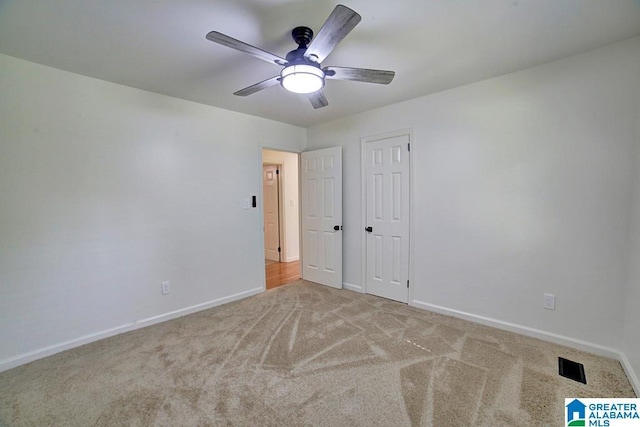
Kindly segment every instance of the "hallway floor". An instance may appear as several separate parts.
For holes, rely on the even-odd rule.
[[[300,261],[293,261],[288,263],[282,262],[275,262],[269,263],[265,266],[266,272],[266,289],[272,289],[281,285],[293,282],[298,280],[301,278],[300,269]]]

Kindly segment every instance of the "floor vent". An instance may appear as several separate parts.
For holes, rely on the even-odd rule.
[[[583,364],[559,357],[559,375],[573,380],[581,383],[586,384],[586,378]]]

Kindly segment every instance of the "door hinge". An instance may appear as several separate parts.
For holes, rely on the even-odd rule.
[[[279,175],[279,169],[276,169],[276,175]]]
[[[277,249],[280,254],[281,251],[281,247],[277,247],[279,248]]]
[[[407,280],[407,288],[409,288],[409,280]]]
[[[408,145],[408,151],[410,151],[410,143],[406,144]]]

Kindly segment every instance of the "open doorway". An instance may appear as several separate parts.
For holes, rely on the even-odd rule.
[[[301,276],[300,271],[300,252],[299,197],[298,154],[267,149],[263,149],[262,155],[264,228],[266,289],[270,289],[281,285],[299,280]]]

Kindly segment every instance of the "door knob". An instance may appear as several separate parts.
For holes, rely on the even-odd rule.
[[[342,227],[338,225],[336,225],[332,228],[336,231],[339,231]]]
[[[365,226],[365,231],[370,232],[374,231],[372,230],[374,229],[370,226],[366,227]]]

